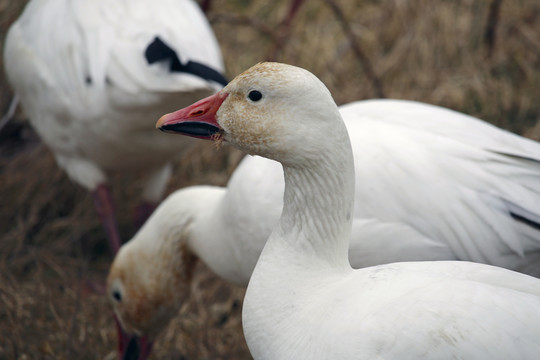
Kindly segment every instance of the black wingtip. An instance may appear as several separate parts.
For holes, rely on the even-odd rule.
[[[222,85],[223,86],[227,85],[228,81],[221,73],[210,67],[201,63],[194,61],[188,61],[184,66],[181,62],[176,51],[168,45],[157,35],[152,42],[147,47],[145,51],[145,59],[149,65],[162,61],[168,61],[170,65],[168,69],[172,72],[182,72],[189,73],[202,78],[208,81],[213,81]]]
[[[510,212],[511,217],[515,220],[523,223],[535,229],[540,231],[540,223],[537,222],[522,215],[512,212]]]
[[[171,62],[171,66],[181,66],[179,59],[175,51],[161,40],[159,37],[155,37],[153,41],[148,45],[145,51],[145,58],[148,64],[153,64],[157,62],[168,60]]]

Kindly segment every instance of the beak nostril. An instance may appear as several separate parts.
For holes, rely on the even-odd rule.
[[[206,111],[203,109],[199,109],[195,111],[194,111],[189,115],[191,116],[199,116],[203,115]]]

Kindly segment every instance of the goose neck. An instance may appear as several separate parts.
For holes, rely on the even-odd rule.
[[[348,138],[343,145],[332,151],[321,152],[319,157],[300,166],[284,166],[285,187],[283,212],[278,226],[273,235],[282,239],[309,256],[314,255],[319,259],[329,262],[332,267],[341,266],[350,267],[348,260],[348,249],[354,202],[354,168],[352,162],[352,153]]]

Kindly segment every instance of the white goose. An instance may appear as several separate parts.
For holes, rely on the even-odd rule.
[[[154,129],[154,120],[166,109],[172,110],[181,102],[187,105],[220,89],[226,82],[221,74],[223,66],[219,47],[207,21],[195,2],[188,0],[31,0],[20,17],[11,27],[7,36],[4,53],[6,74],[32,124],[71,179],[93,193],[97,209],[101,217],[114,253],[120,247],[120,241],[109,191],[106,185],[108,174],[113,172],[144,171],[148,178],[142,197],[145,202],[154,204],[160,201],[171,172],[170,158],[190,145],[191,141],[174,141],[159,135]]]
[[[540,144],[517,136],[460,113],[421,103],[397,100],[370,100],[352,103],[339,108],[351,138],[356,171],[355,202],[349,257],[352,267],[358,268],[400,261],[457,259],[484,262],[538,275],[540,271],[540,231],[532,222],[519,221],[512,212],[526,208],[531,220],[540,214],[539,188],[533,185],[540,182],[540,167],[532,159],[540,162]],[[238,285],[246,286],[262,249],[282,210],[283,172],[279,163],[257,156],[248,156],[239,164],[226,187],[195,186],[179,190],[167,198],[133,239],[123,246],[110,269],[108,293],[116,313],[130,333],[154,337],[170,320],[189,295],[189,265],[193,254],[200,258],[219,276]],[[163,254],[177,254],[173,261],[162,261]],[[464,231],[454,232],[454,227],[460,227]]]
[[[203,138],[222,139],[247,152],[278,160],[283,165],[285,184],[283,213],[265,246],[250,280],[243,307],[243,323],[246,340],[255,359],[435,359],[448,358],[471,359],[537,359],[540,349],[540,279],[492,266],[465,262],[420,262],[398,263],[354,270],[348,260],[348,248],[353,216],[355,179],[353,157],[347,131],[329,91],[316,77],[303,69],[275,63],[263,63],[255,66],[237,77],[219,93],[178,112],[164,116],[157,124],[162,130],[182,133]]]

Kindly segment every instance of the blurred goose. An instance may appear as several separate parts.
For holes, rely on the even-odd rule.
[[[349,257],[352,266],[357,268],[401,261],[430,260],[469,260],[502,266],[536,275],[540,275],[540,230],[535,222],[540,212],[540,197],[538,185],[540,181],[540,144],[512,134],[466,115],[442,108],[410,101],[394,100],[370,100],[352,103],[339,108],[352,142],[356,176],[355,189],[355,203]],[[246,286],[262,249],[281,212],[284,186],[283,173],[280,163],[257,156],[245,157],[233,174],[227,187],[195,186],[179,190],[166,199],[132,240],[123,246],[112,265],[108,281],[109,295],[117,315],[129,333],[154,337],[174,315],[189,295],[190,266],[194,255],[200,258],[219,276],[238,285]]]
[[[114,252],[121,246],[110,194],[107,185],[108,175],[113,172],[141,171],[148,176],[142,197],[146,204],[155,204],[160,201],[171,172],[171,159],[191,145],[192,141],[174,141],[158,135],[154,129],[155,118],[181,103],[188,105],[219,90],[226,82],[222,75],[223,65],[217,42],[207,21],[195,2],[190,0],[31,0],[20,17],[11,27],[7,36],[4,52],[6,74],[33,126],[53,153],[60,167],[64,169],[72,180],[92,192],[97,210],[104,224],[110,244]],[[141,222],[148,215],[143,212]]]
[[[161,130],[220,141],[224,140],[247,153],[264,156],[282,162],[285,182],[283,211],[261,254],[249,283],[243,307],[243,328],[248,345],[254,359],[435,359],[448,358],[471,359],[537,359],[540,348],[540,279],[489,265],[455,261],[395,263],[353,270],[348,259],[349,241],[355,208],[355,165],[347,130],[329,91],[314,75],[303,69],[277,63],[261,63],[237,77],[219,93],[182,110],[165,116],[157,122]],[[210,214],[205,225],[220,231]]]

